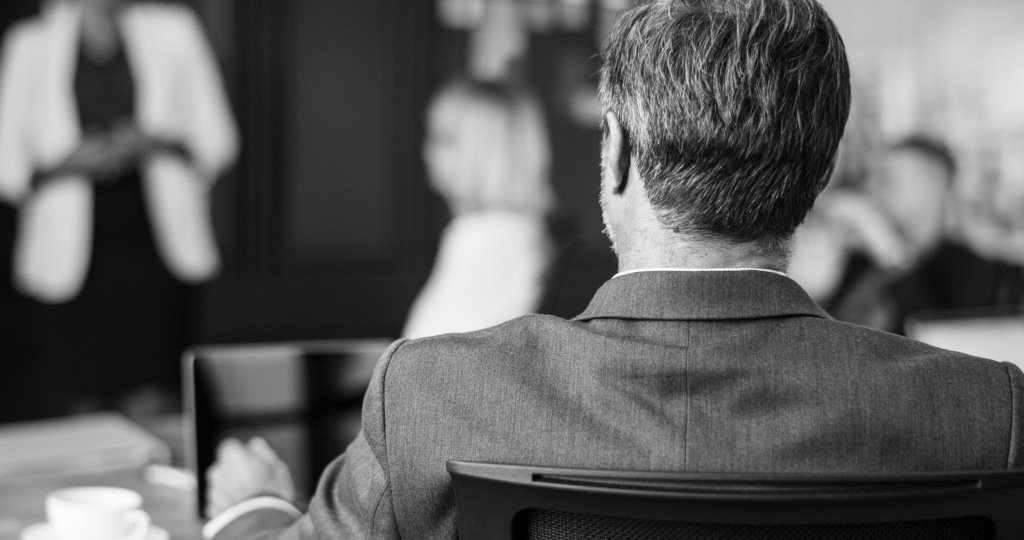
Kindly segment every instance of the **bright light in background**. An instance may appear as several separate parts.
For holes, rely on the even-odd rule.
[[[588,24],[592,24],[591,13],[609,12],[616,13],[632,5],[635,0],[437,0],[438,15],[441,22],[447,26],[460,29],[474,29],[483,23],[487,10],[500,4],[513,5],[520,12],[523,24],[532,31],[564,30],[573,31],[583,30]]]
[[[1024,24],[1024,3],[1014,0],[976,0],[968,3],[954,0],[821,0],[836,22],[846,42],[854,78],[854,114],[846,138],[884,143],[916,132],[944,139],[953,149],[959,162],[957,184],[961,219],[951,227],[973,247],[987,256],[1019,263],[1024,262],[1024,61],[1024,37],[1019,30]],[[860,147],[861,158],[870,161],[872,148]]]

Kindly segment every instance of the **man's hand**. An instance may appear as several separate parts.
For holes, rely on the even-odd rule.
[[[217,461],[207,470],[207,505],[205,511],[208,518],[212,518],[235,504],[258,495],[274,495],[293,503],[295,497],[295,488],[288,467],[262,438],[253,438],[247,445],[235,439],[227,439],[221,442],[217,451]]]
[[[882,269],[890,271],[906,271],[913,265],[920,254],[914,252],[914,248],[903,239],[896,226],[872,200],[864,195],[852,193],[837,193],[828,199],[823,209],[830,221],[839,228],[847,247],[861,251]]]

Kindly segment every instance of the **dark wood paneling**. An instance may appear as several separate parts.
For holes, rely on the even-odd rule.
[[[328,0],[210,0],[203,8],[236,102],[244,145],[237,171],[218,187],[218,222],[228,262],[226,274],[206,289],[199,324],[201,341],[237,341],[323,338],[398,334],[411,301],[428,274],[445,215],[442,202],[427,189],[420,154],[424,105],[442,77],[457,72],[465,55],[465,34],[437,28],[433,1],[379,0],[364,2]],[[541,311],[569,317],[581,312],[596,288],[615,271],[615,261],[602,234],[597,198],[600,131],[571,120],[562,98],[572,78],[565,75],[564,58],[583,57],[583,78],[597,71],[591,36],[583,33],[534,35],[530,78],[545,97],[553,145],[553,179],[559,196],[558,235],[563,248]]]
[[[36,408],[33,402],[36,398],[31,387],[33,374],[30,354],[29,323],[31,304],[28,299],[15,291],[12,281],[12,257],[18,217],[17,210],[4,202],[0,202],[0,361],[4,366],[4,376],[0,380],[0,423],[9,421],[26,419],[34,413]],[[35,14],[39,8],[36,0],[4,0],[0,5],[0,32],[4,33],[16,21]]]
[[[286,212],[285,262],[292,268],[342,267],[388,258],[403,242],[397,212],[402,195],[398,192],[414,179],[398,177],[404,150],[401,133],[417,123],[414,118],[402,118],[395,104],[409,98],[404,94],[415,88],[415,83],[398,70],[397,55],[408,53],[391,25],[397,15],[388,2],[368,2],[357,18],[345,2],[297,2],[294,9],[295,23],[289,42],[295,59],[287,73],[290,132],[288,178],[299,179],[289,184]]]
[[[226,273],[204,289],[197,341],[219,341],[296,339],[398,334],[408,306],[429,269],[440,226],[437,199],[427,191],[419,155],[423,105],[433,87],[432,53],[436,34],[432,3],[391,0],[360,2],[321,0],[232,0],[233,16],[209,20],[212,33],[232,35],[228,70],[243,137],[243,149],[235,174],[219,189],[218,198],[234,223],[219,221],[227,260]]]

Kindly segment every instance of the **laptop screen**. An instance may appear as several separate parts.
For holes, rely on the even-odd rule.
[[[318,477],[328,463],[343,451],[359,432],[362,399],[377,361],[391,341],[387,339],[367,339],[259,344],[197,346],[186,351],[183,359],[184,393],[186,420],[185,458],[198,483],[198,511],[201,515],[206,503],[205,471],[213,463],[218,442],[227,436],[246,440],[255,436],[264,437],[290,468],[299,496],[309,498],[315,489]]]

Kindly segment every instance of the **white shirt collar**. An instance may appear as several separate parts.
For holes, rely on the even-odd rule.
[[[751,271],[767,272],[779,275],[785,277],[789,277],[785,273],[773,270],[760,268],[639,268],[616,273],[613,277],[618,277],[630,274],[645,272],[728,272]]]

